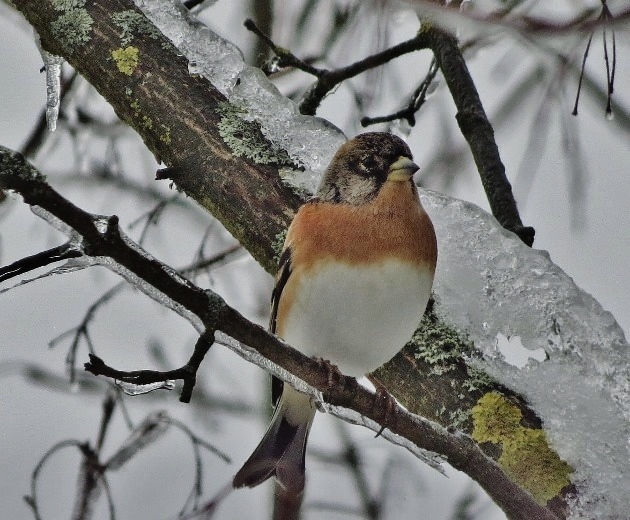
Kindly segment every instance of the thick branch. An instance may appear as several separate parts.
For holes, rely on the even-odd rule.
[[[261,327],[250,322],[211,291],[204,291],[172,272],[158,261],[140,252],[138,246],[132,247],[128,241],[119,240],[116,219],[110,218],[107,230],[99,230],[93,216],[70,203],[47,184],[41,175],[16,154],[0,148],[0,189],[11,189],[22,195],[28,204],[37,205],[79,232],[86,242],[86,255],[107,256],[120,263],[145,282],[153,286],[169,298],[182,304],[199,317],[207,330],[219,330],[257,351],[261,355],[299,378],[324,395],[326,403],[353,410],[377,423],[383,420],[384,414],[374,394],[362,387],[352,378],[342,378],[338,384],[331,386],[328,371],[318,362],[289,347]],[[558,518],[547,509],[537,504],[530,495],[513,482],[494,461],[483,453],[471,438],[463,434],[450,432],[445,428],[408,412],[398,405],[389,415],[388,429],[419,447],[445,456],[451,465],[465,472],[478,482],[510,517],[516,519],[553,519]],[[189,365],[198,367],[207,349],[201,348],[193,354]]]
[[[72,44],[67,35],[55,30],[62,13],[56,10],[52,0],[23,0],[16,5],[39,34],[42,46],[50,52],[61,55],[109,101],[120,118],[137,130],[150,150],[169,167],[170,178],[185,192],[216,216],[268,271],[275,271],[273,239],[285,229],[301,199],[279,180],[278,165],[263,165],[247,159],[236,157],[219,133],[221,106],[228,100],[207,81],[189,74],[187,60],[155,28],[149,33],[138,31],[130,44],[121,39],[121,28],[114,23],[112,13],[133,12],[150,27],[154,27],[130,0],[107,0],[86,3],[83,9],[93,19],[84,42]],[[127,52],[131,59],[127,66],[114,58],[116,51]]]

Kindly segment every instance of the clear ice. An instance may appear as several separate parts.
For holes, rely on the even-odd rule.
[[[580,492],[571,519],[624,518],[628,515],[627,493],[630,488],[630,350],[623,331],[612,316],[594,298],[577,287],[571,278],[552,262],[548,253],[527,247],[513,234],[503,229],[491,215],[472,204],[436,193],[423,191],[420,198],[435,225],[439,248],[438,266],[434,286],[437,313],[443,320],[467,335],[484,356],[476,363],[499,382],[523,395],[542,419],[553,448],[576,470],[571,479]],[[520,339],[522,346],[533,351],[544,349],[547,359],[543,361],[531,360],[520,370],[505,360],[497,344],[501,336]]]
[[[287,151],[292,160],[306,171],[295,173],[297,187],[314,191],[319,178],[335,152],[345,139],[341,131],[323,119],[301,115],[295,103],[284,97],[259,69],[245,65],[240,49],[216,34],[195,19],[178,0],[135,0],[135,3],[188,60],[190,73],[205,77],[233,104],[244,110],[244,117],[259,124],[263,134],[274,146]]]
[[[39,41],[39,37],[36,37],[36,42],[44,63],[44,68],[46,76],[46,116],[47,126],[50,131],[54,131],[57,125],[61,96],[61,70],[64,59],[61,57],[50,53],[41,47]]]

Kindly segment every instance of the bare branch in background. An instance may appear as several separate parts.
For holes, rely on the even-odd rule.
[[[597,20],[601,22],[602,28],[603,50],[606,69],[606,75],[607,95],[605,112],[608,117],[612,117],[612,95],[614,91],[614,81],[616,69],[616,38],[614,24],[615,18],[612,14],[605,0],[601,0],[602,8],[600,15]],[[576,96],[574,107],[572,113],[574,115],[578,115],[578,108],[584,73],[587,59],[589,51],[596,28],[594,28],[590,34],[583,56]],[[610,61],[608,51],[608,42],[606,28],[610,25],[611,31],[612,55],[612,62]]]
[[[411,52],[427,48],[427,39],[421,31],[413,38],[347,66],[332,70],[316,68],[300,59],[288,50],[275,44],[272,40],[259,29],[252,20],[245,21],[245,27],[259,36],[270,48],[276,55],[278,59],[275,63],[279,68],[294,67],[317,77],[317,81],[310,87],[299,102],[300,112],[307,115],[314,115],[322,100],[338,85],[342,82]]]
[[[408,122],[410,126],[415,126],[416,121],[415,114],[425,102],[428,91],[439,69],[434,58],[425,77],[417,88],[410,97],[408,105],[402,109],[389,115],[377,117],[363,117],[360,124],[365,127],[370,125],[404,119]]]

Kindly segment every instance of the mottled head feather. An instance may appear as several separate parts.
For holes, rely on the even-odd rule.
[[[406,143],[398,137],[388,133],[378,132],[362,133],[339,148],[325,173],[317,193],[318,199],[326,202],[347,203],[358,205],[372,201],[387,178],[389,166],[402,156],[411,159],[412,155],[410,150]]]

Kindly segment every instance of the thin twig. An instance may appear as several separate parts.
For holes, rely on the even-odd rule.
[[[428,90],[439,70],[436,63],[435,58],[433,58],[426,76],[410,97],[410,100],[407,106],[396,112],[388,115],[376,117],[363,117],[360,124],[364,127],[375,124],[394,121],[400,119],[405,119],[413,127],[416,121],[415,114],[421,107],[425,103]]]
[[[298,104],[301,113],[307,115],[314,115],[325,96],[342,82],[369,70],[382,65],[396,58],[414,51],[427,48],[428,43],[424,32],[420,32],[413,38],[347,66],[332,70],[316,68],[300,59],[287,49],[277,45],[255,25],[254,21],[247,19],[244,26],[264,40],[278,58],[277,67],[294,67],[315,76],[317,80],[307,91]]]
[[[180,397],[181,402],[190,402],[192,391],[196,383],[196,374],[203,359],[212,345],[214,331],[208,331],[199,337],[189,361],[180,368],[164,371],[150,370],[128,371],[115,369],[109,366],[99,357],[93,354],[89,354],[89,360],[84,366],[85,370],[95,375],[100,375],[134,385],[140,386],[180,379],[184,382]]]
[[[581,69],[580,72],[575,102],[574,107],[572,114],[576,116],[578,115],[578,109],[579,101],[582,85],[583,78],[585,70],[585,66],[588,55],[592,41],[593,33],[590,34],[585,51],[583,56]]]
[[[70,241],[64,244],[21,259],[6,266],[0,267],[0,282],[5,281],[12,278],[26,273],[41,267],[60,261],[83,256],[83,253]]]

